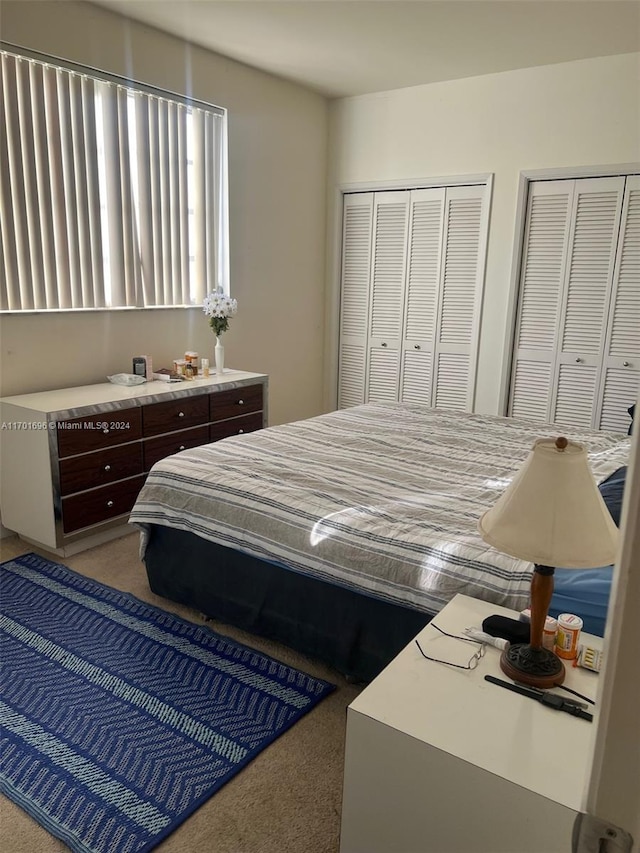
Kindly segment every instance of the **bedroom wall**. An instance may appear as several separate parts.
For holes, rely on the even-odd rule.
[[[191,48],[182,40],[83,2],[17,2],[2,0],[1,33],[5,41],[95,67],[219,105],[229,110],[230,260],[232,294],[238,299],[239,311],[224,339],[226,366],[270,374],[270,424],[317,415],[322,409],[326,206],[327,101],[319,95],[199,48]],[[150,352],[156,366],[166,366],[188,348],[213,357],[214,337],[200,308],[0,315],[0,392],[2,396],[103,381],[108,374],[131,370],[131,357]]]
[[[338,246],[335,238],[339,209],[336,203],[336,187],[361,182],[413,181],[422,178],[493,173],[494,179],[475,410],[490,414],[499,413],[501,370],[508,356],[505,347],[518,183],[521,170],[630,163],[640,161],[640,54],[634,53],[527,69],[337,100],[331,103],[328,196],[329,236],[326,400],[331,400],[335,384],[337,340]]]

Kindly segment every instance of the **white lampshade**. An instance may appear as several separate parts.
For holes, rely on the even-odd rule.
[[[481,517],[478,527],[484,541],[506,554],[544,566],[572,568],[593,568],[613,563],[616,558],[618,531],[603,500],[589,466],[586,449],[581,445],[561,438],[537,440],[529,456],[497,503]]]

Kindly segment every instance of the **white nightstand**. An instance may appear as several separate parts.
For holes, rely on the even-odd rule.
[[[583,790],[587,780],[594,725],[483,680],[488,673],[508,681],[499,668],[500,651],[490,645],[475,671],[458,669],[424,659],[412,641],[348,708],[341,841],[341,853],[557,853],[569,853],[574,816],[580,811]],[[449,633],[462,634],[467,626],[480,627],[484,618],[495,613],[516,618],[515,612],[458,594],[433,620]],[[441,635],[429,624],[417,637],[423,649],[430,656],[465,664],[473,652],[472,646]],[[598,675],[567,663],[565,685],[595,700]],[[603,640],[583,633],[582,639],[600,649]],[[560,694],[571,698],[571,694],[556,688]]]

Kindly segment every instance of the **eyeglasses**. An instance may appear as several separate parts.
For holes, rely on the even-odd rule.
[[[485,645],[469,638],[451,634],[445,631],[431,621],[429,625],[439,631],[442,635],[465,642],[479,645],[479,647],[470,659],[466,665],[459,664],[431,657],[424,652],[417,638],[415,642],[422,656],[426,659],[431,661],[440,663],[457,668],[468,670],[474,670],[478,665],[480,659],[484,657],[486,649]]]

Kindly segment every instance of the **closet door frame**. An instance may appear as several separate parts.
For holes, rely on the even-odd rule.
[[[340,335],[340,314],[343,218],[343,199],[345,194],[404,190],[475,185],[484,187],[487,195],[486,215],[488,223],[490,217],[494,174],[484,173],[397,180],[393,181],[374,181],[339,184],[334,190],[331,211],[331,224],[329,230],[328,294],[325,318],[327,329],[326,339],[328,348],[325,361],[325,406],[328,411],[337,408]],[[471,363],[475,389],[479,336],[480,311],[474,337],[475,351]],[[483,255],[485,268],[477,297],[482,307],[485,285],[487,241],[484,242]]]
[[[517,199],[511,267],[509,293],[507,308],[503,363],[501,373],[498,414],[507,416],[513,366],[515,366],[514,351],[521,268],[523,258],[529,190],[530,183],[538,181],[623,176],[640,173],[640,162],[581,167],[567,167],[533,170],[524,170],[520,172]]]

